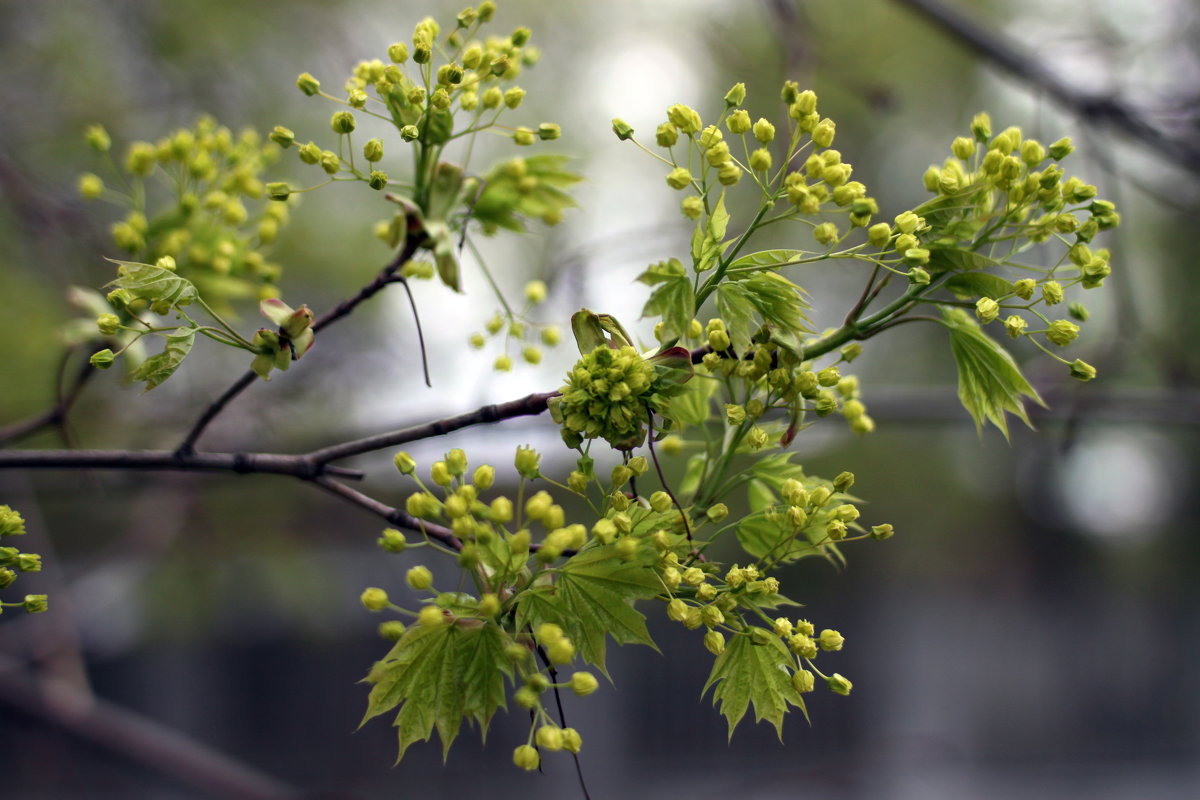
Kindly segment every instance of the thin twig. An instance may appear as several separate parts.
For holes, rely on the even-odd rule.
[[[402,285],[407,295],[413,315],[417,332],[422,364],[424,380],[427,387],[432,388],[426,348],[421,322],[413,294],[406,278],[401,276],[392,280]]]
[[[420,520],[399,509],[390,506],[339,482],[325,476],[317,476],[312,482],[332,493],[379,516],[395,525],[422,532],[455,550],[462,550],[463,545],[461,541],[450,529]]]
[[[416,233],[410,232],[404,246],[388,264],[367,284],[353,296],[341,302],[315,320],[311,327],[314,333],[350,314],[357,306],[377,293],[390,283],[395,272],[409,260],[426,239],[424,232]],[[196,442],[215,418],[238,396],[257,380],[257,374],[251,370],[245,373],[205,410],[189,431],[177,449],[180,454],[188,454],[194,451]]]
[[[535,649],[545,665],[550,676],[553,691],[558,711],[561,729],[567,727],[564,710],[559,689],[557,671],[544,649],[540,645]],[[575,768],[584,800],[591,800],[586,783],[579,758],[577,753],[571,752]]]
[[[686,512],[674,494],[667,482],[654,448],[653,411],[647,406],[649,425],[647,440],[650,453],[663,489],[668,495],[680,513],[689,543],[692,542],[692,535]]]
[[[368,437],[331,446],[308,453],[306,457],[318,465],[404,443],[444,435],[460,429],[478,424],[486,424],[521,416],[537,415],[546,410],[549,399],[556,396],[557,392],[531,394],[519,399],[499,404],[484,406],[474,411],[412,427]]]

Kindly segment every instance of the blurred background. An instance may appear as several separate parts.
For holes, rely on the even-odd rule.
[[[1114,249],[1112,278],[1085,298],[1093,316],[1074,352],[1097,367],[1101,378],[1083,387],[1032,348],[1015,353],[1051,408],[1032,413],[1037,430],[978,433],[958,403],[950,351],[940,331],[910,325],[871,343],[855,367],[879,430],[863,439],[830,425],[806,430],[792,446],[810,472],[830,476],[852,468],[870,519],[895,523],[895,539],[851,548],[846,570],[802,561],[782,577],[811,620],[841,630],[848,644],[831,667],[855,681],[852,696],[812,695],[811,726],[794,714],[782,736],[746,720],[727,746],[725,721],[699,696],[711,662],[698,637],[654,615],[650,625],[667,658],[644,648],[609,649],[614,682],[587,699],[566,698],[569,722],[584,734],[582,762],[593,796],[886,798],[1183,798],[1200,796],[1200,505],[1200,359],[1194,227],[1200,196],[1200,6],[1187,0],[959,0],[806,0],[559,3],[501,0],[496,31],[529,26],[543,62],[522,76],[525,118],[562,124],[564,138],[541,147],[573,157],[580,207],[557,226],[481,243],[501,289],[514,295],[533,277],[551,284],[543,320],[560,322],[582,305],[634,322],[647,293],[631,280],[649,263],[684,253],[691,232],[656,163],[610,134],[610,118],[620,115],[648,139],[670,103],[685,102],[711,117],[734,81],[746,81],[751,115],[772,114],[783,79],[813,87],[838,127],[837,145],[889,217],[926,199],[920,176],[981,109],[1043,141],[1074,137],[1073,170],[1118,204],[1123,224],[1102,243]],[[498,717],[485,746],[466,730],[443,767],[439,743],[416,747],[395,767],[395,732],[381,719],[356,731],[367,693],[357,681],[387,649],[357,597],[370,584],[400,595],[413,556],[380,556],[377,519],[298,483],[267,477],[0,471],[0,500],[24,512],[31,534],[20,544],[47,564],[14,588],[51,594],[51,613],[0,617],[0,785],[10,798],[580,796],[567,758],[547,758],[544,776],[511,768],[511,749],[527,725],[519,713]],[[78,173],[102,170],[81,136],[87,123],[106,125],[117,145],[158,137],[209,112],[234,129],[285,125],[319,142],[333,107],[294,90],[295,75],[308,70],[334,90],[360,59],[379,58],[425,14],[449,20],[462,1],[295,0],[287,2],[92,0],[0,3],[0,243],[0,427],[52,405],[71,285],[98,287],[111,278],[109,226],[120,212],[75,195]],[[208,432],[205,448],[295,452],[557,387],[573,356],[570,342],[507,375],[490,370],[501,343],[471,352],[463,345],[498,306],[469,261],[461,297],[429,283],[414,287],[429,341],[433,389],[422,386],[411,315],[401,292],[385,292],[326,335],[301,366],[241,396]],[[368,281],[390,256],[370,230],[388,211],[377,195],[351,185],[306,195],[272,257],[285,266],[284,299],[323,310]],[[70,416],[71,442],[84,447],[172,447],[206,404],[246,367],[239,356],[200,345],[176,379],[147,396],[106,372],[91,382]],[[515,444],[532,443],[568,470],[554,426],[544,416],[465,431],[411,449],[423,465],[461,445],[476,463],[509,464]],[[864,274],[830,265],[792,276],[816,297],[818,328],[837,322],[860,291]],[[398,504],[410,490],[382,455],[361,461],[374,496]],[[283,158],[270,179],[304,181],[299,163]],[[51,430],[18,446],[61,447]]]

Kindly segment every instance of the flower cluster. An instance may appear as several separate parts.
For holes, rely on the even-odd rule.
[[[515,308],[507,303],[484,323],[484,332],[471,333],[468,342],[473,349],[481,349],[486,346],[488,337],[503,337],[503,352],[494,359],[493,368],[500,372],[509,372],[513,367],[514,360],[509,350],[517,350],[524,362],[533,365],[541,363],[543,355],[542,346],[555,347],[561,342],[561,332],[557,325],[538,324],[530,319],[531,311],[546,300],[548,292],[547,284],[539,279],[527,283],[523,291],[525,303],[522,308]]]
[[[1010,338],[1024,338],[1055,359],[1068,366],[1073,377],[1085,381],[1093,378],[1097,371],[1083,360],[1066,361],[1049,347],[1060,348],[1073,342],[1090,314],[1080,302],[1066,303],[1067,317],[1054,318],[1043,310],[1065,303],[1069,288],[1098,289],[1111,272],[1110,250],[1089,246],[1098,233],[1118,226],[1121,218],[1111,202],[1097,198],[1096,187],[1066,173],[1060,163],[1075,149],[1070,139],[1064,138],[1049,145],[1025,137],[1020,127],[1010,127],[994,135],[988,114],[978,114],[972,122],[970,136],[958,136],[951,145],[952,154],[941,166],[931,165],[923,177],[926,188],[938,196],[921,207],[926,217],[937,218],[936,228],[911,212],[897,218],[897,227],[886,236],[879,230],[876,242],[885,250],[891,248],[907,264],[913,265],[907,276],[915,283],[926,283],[951,268],[965,266],[946,261],[949,248],[968,248],[979,255],[969,267],[1010,265],[1041,273],[1039,278],[994,279],[985,287],[982,282],[951,278],[947,283],[960,295],[979,298],[974,303],[975,316],[983,325],[999,321]],[[1013,259],[1030,243],[1052,242],[1062,245],[1062,253],[1047,266],[1018,265]]]
[[[561,388],[562,395],[558,412],[566,429],[573,431],[585,438],[603,438],[615,446],[631,441],[640,442],[650,410],[661,410],[661,401],[654,397],[654,367],[631,346],[614,349],[606,345],[601,345],[582,357],[567,375],[567,383]]]
[[[10,546],[0,546],[0,589],[6,589],[16,581],[20,572],[37,572],[41,570],[41,557],[37,554],[21,552],[18,548]],[[26,533],[25,522],[21,514],[7,505],[0,505],[0,540],[12,536],[24,535]],[[6,607],[19,607],[30,613],[46,611],[48,607],[47,596],[43,594],[27,594],[21,602],[0,602],[0,613]]]
[[[448,287],[460,289],[454,232],[471,216],[481,221],[487,233],[502,227],[521,229],[521,217],[535,217],[553,225],[573,203],[561,188],[579,179],[562,168],[562,158],[550,156],[527,163],[518,158],[483,179],[466,177],[473,138],[482,132],[505,133],[518,147],[559,138],[561,131],[556,123],[512,127],[499,124],[500,115],[521,107],[527,91],[514,83],[524,67],[535,65],[541,53],[529,44],[530,30],[519,27],[507,37],[474,38],[495,15],[495,3],[487,2],[461,11],[446,34],[438,22],[429,17],[416,24],[411,41],[390,44],[385,59],[362,60],[344,84],[344,97],[324,91],[319,80],[307,72],[300,75],[296,85],[306,96],[319,96],[345,107],[331,115],[330,128],[340,138],[337,150],[323,148],[314,141],[300,143],[292,130],[278,126],[271,136],[282,148],[294,147],[301,162],[319,168],[327,177],[320,185],[337,180],[360,181],[379,191],[389,187],[402,193],[400,214],[378,225],[375,232],[393,248],[410,235],[419,235],[422,246],[433,252],[437,274]],[[389,145],[382,137],[368,138],[360,149],[351,142],[362,116],[387,122],[403,145],[414,147],[415,170],[407,181],[395,181],[382,166]],[[461,165],[442,160],[445,148],[457,140],[468,142]],[[283,184],[271,184],[272,195],[284,197],[298,190]],[[414,262],[408,277],[433,276]],[[420,218],[415,230],[413,216]]]
[[[106,199],[131,210],[110,228],[114,243],[134,260],[152,263],[165,256],[218,308],[242,297],[274,297],[281,267],[267,260],[266,254],[289,217],[287,204],[271,200],[261,173],[277,159],[277,150],[250,128],[237,135],[206,115],[190,128],[181,128],[156,142],[136,141],[128,147],[121,167],[111,157],[112,142],[108,133],[98,124],[86,130],[87,143],[105,157],[120,189],[107,185],[101,177],[89,172],[79,179],[79,192],[88,199]],[[169,194],[161,197],[153,190],[160,182],[171,188]]]

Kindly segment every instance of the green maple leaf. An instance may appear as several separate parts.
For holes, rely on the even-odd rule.
[[[465,718],[478,724],[483,735],[496,710],[505,704],[504,677],[511,677],[511,666],[503,654],[507,636],[496,626],[487,623],[475,625],[460,624],[431,628],[416,626],[408,628],[386,658],[375,665],[367,679],[373,685],[363,723],[380,714],[399,707],[394,723],[399,735],[398,762],[412,743],[428,740],[436,726],[446,756]]]
[[[752,703],[757,723],[767,719],[775,728],[782,741],[782,721],[790,706],[797,706],[808,717],[803,698],[791,683],[791,675],[795,665],[793,657],[778,637],[773,637],[764,645],[755,645],[749,636],[739,635],[733,637],[721,655],[717,657],[703,691],[713,687],[714,705],[720,703],[720,711],[728,720],[730,737]]]
[[[1035,390],[1028,382],[1007,350],[986,335],[969,315],[958,309],[950,308],[943,311],[943,324],[950,331],[952,349],[958,370],[958,394],[962,404],[974,419],[978,431],[985,420],[992,422],[1008,439],[1009,435],[1005,412],[1011,412],[1032,428],[1021,398],[1028,397],[1040,405],[1045,405]]]
[[[569,559],[558,571],[555,584],[532,587],[518,599],[518,627],[535,627],[545,621],[559,625],[576,646],[581,657],[608,675],[605,664],[606,634],[619,644],[639,643],[657,649],[646,628],[645,617],[632,606],[632,601],[657,595],[664,588],[650,565],[637,560],[624,561],[617,556],[615,546],[588,548]]]

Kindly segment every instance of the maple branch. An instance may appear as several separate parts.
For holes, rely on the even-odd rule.
[[[427,239],[423,233],[410,233],[404,245],[387,265],[368,283],[353,296],[342,301],[314,321],[311,327],[315,333],[352,313],[360,304],[373,296],[394,281],[394,275]],[[238,396],[259,378],[253,370],[248,370],[204,411],[177,448],[177,453],[186,454],[194,452],[196,443],[214,419]]]

